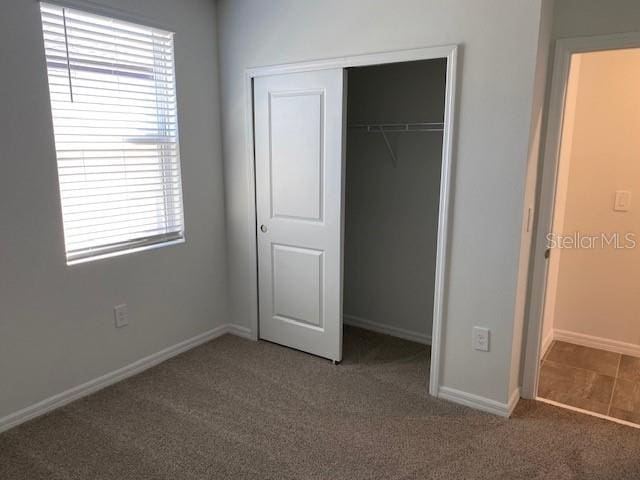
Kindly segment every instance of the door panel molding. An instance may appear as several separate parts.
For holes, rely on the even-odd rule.
[[[292,322],[323,332],[324,328],[324,311],[322,307],[322,296],[325,289],[324,284],[325,279],[324,268],[324,252],[320,250],[273,243],[271,250],[273,297],[273,312],[275,317]],[[287,268],[278,267],[277,251],[302,256],[315,257],[315,262],[310,267],[315,267],[314,275],[315,279],[306,279],[308,284],[315,280],[317,287],[315,292],[308,295],[301,295],[294,299],[294,309],[291,308],[291,302],[284,298],[295,286],[304,283],[304,279],[299,277],[304,276],[305,271],[301,269],[296,270],[281,282],[278,277],[282,270]],[[313,299],[312,308],[313,312],[298,313],[305,309],[303,305],[296,305],[302,301],[308,299],[311,295]]]
[[[271,186],[271,218],[286,218],[294,220],[304,220],[312,222],[324,222],[324,180],[322,174],[324,167],[324,133],[326,89],[310,89],[307,90],[269,92],[269,128],[271,133],[269,159],[272,177],[278,170],[273,163],[279,159],[278,148],[285,148],[284,143],[295,142],[294,148],[307,148],[311,141],[317,141],[316,150],[317,164],[314,170],[317,178],[300,178],[304,171],[300,171],[305,166],[298,164],[289,166],[287,179],[272,179]],[[284,138],[279,137],[280,131],[289,125],[274,125],[273,121],[276,102],[286,99],[307,100],[317,100],[317,110],[315,118],[297,118],[297,130],[296,135],[288,135]],[[316,205],[306,205],[307,209],[311,211],[304,215],[304,205],[289,200],[302,192],[298,190],[315,189],[317,184],[317,189],[315,193]],[[274,182],[277,190],[285,190],[289,195],[282,199],[274,198]],[[289,213],[278,213],[278,211],[286,211],[286,207],[297,210],[299,214]],[[316,122],[311,125],[311,133],[304,130],[305,122]],[[283,108],[302,107],[305,105],[282,105]],[[297,108],[299,114],[305,113],[303,108]],[[314,140],[314,132],[321,132]],[[297,167],[298,171],[291,171]]]

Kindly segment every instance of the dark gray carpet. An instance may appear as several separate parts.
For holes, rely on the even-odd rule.
[[[640,479],[640,430],[533,402],[522,401],[510,421],[428,397],[426,386],[429,356],[424,346],[351,328],[345,333],[345,361],[337,367],[325,360],[265,342],[256,343],[230,336],[221,337],[137,376],[0,435],[0,479],[18,480],[97,479],[360,479]]]

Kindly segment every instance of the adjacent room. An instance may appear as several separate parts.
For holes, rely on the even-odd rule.
[[[637,330],[636,203],[638,100],[634,92],[640,78],[640,4],[626,0],[394,0],[3,0],[0,6],[0,306],[0,480],[353,479],[640,479],[640,334]],[[578,232],[607,236],[605,248],[561,248],[549,242]]]
[[[640,120],[640,97],[632,86],[640,80],[640,49],[620,49],[572,55],[567,90],[554,211],[553,237],[551,241],[543,330],[542,361],[538,391],[539,397],[589,412],[640,424],[640,333],[637,318],[639,310],[638,291],[640,272],[635,262],[639,260],[637,248],[639,217],[631,195],[640,188],[640,167],[637,161],[640,145],[635,127]]]

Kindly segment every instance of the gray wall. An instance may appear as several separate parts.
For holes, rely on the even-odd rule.
[[[381,134],[348,129],[347,140],[346,209],[344,277],[344,313],[385,326],[402,329],[425,338],[431,337],[442,151],[442,132],[387,134],[398,161],[394,167]],[[349,69],[348,78],[348,124],[371,123],[442,122],[444,117],[444,102],[446,79],[446,59]]]
[[[447,44],[462,45],[455,146],[452,217],[446,301],[442,385],[505,404],[516,386],[510,384],[513,362],[518,367],[521,343],[514,341],[522,327],[522,310],[516,310],[527,163],[532,127],[532,109],[541,15],[541,0],[399,0],[391,2],[379,0],[328,0],[321,2],[309,0],[222,0],[218,1],[225,173],[231,306],[234,321],[249,328],[256,313],[256,268],[251,238],[256,234],[250,215],[251,198],[245,117],[247,101],[244,89],[244,72],[249,67]],[[491,353],[472,351],[471,335],[474,324],[491,328]]]
[[[221,152],[214,2],[207,0],[155,0],[100,0],[101,4],[115,7],[175,31],[177,82],[186,232],[186,244],[73,266],[66,266],[53,135],[38,4],[35,0],[3,0],[0,9],[0,158],[2,169],[0,176],[0,387],[0,418],[226,322],[226,275],[223,176]],[[111,307],[121,303],[129,304],[130,326],[115,330]]]
[[[563,38],[580,36],[603,35],[609,34],[640,31],[640,5],[637,0],[609,0],[605,1],[599,0],[556,0],[554,16],[553,33],[555,38]]]

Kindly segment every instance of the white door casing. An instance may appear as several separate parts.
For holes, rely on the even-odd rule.
[[[254,79],[254,115],[258,266],[260,338],[340,362],[342,354],[342,266],[344,151],[343,147],[345,74],[342,68],[265,76]]]

